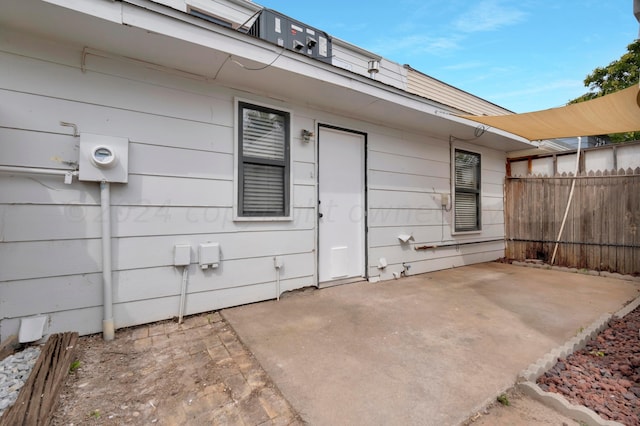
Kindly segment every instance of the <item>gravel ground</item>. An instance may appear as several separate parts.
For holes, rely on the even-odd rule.
[[[609,327],[588,343],[584,349],[576,352],[564,359],[560,359],[554,367],[538,379],[538,383],[543,390],[560,394],[573,404],[587,406],[606,420],[614,420],[627,425],[640,425],[640,306],[623,318],[611,320]]]
[[[0,361],[0,417],[8,407],[14,404],[19,394],[20,390],[24,385],[28,378],[40,354],[40,348],[36,346],[29,346],[23,350],[11,355]]]

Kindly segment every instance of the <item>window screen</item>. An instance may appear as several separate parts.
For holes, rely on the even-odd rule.
[[[252,217],[281,217],[288,216],[289,208],[289,114],[263,107],[239,103],[239,194],[239,215]]]
[[[481,230],[480,215],[480,154],[455,149],[455,205],[454,209],[455,217],[455,232],[472,231]]]

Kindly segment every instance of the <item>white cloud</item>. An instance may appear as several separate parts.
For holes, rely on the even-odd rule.
[[[442,68],[443,70],[450,71],[457,71],[462,70],[477,69],[486,67],[487,66],[483,63],[479,62],[465,62],[461,63],[457,63],[452,65],[444,66]]]
[[[528,85],[528,86],[517,90],[507,91],[501,91],[493,97],[498,98],[506,98],[522,97],[536,94],[554,92],[560,90],[572,90],[581,89],[585,91],[587,90],[584,86],[581,81],[575,80],[558,80],[554,81],[550,81],[543,84]]]
[[[424,20],[427,9],[418,7],[413,10],[410,16],[396,24],[388,39],[377,39],[362,45],[367,49],[392,59],[399,56],[409,58],[421,55],[445,56],[455,51],[459,51],[465,48],[464,40],[471,36],[473,32],[494,30],[520,22],[526,17],[526,13],[518,9],[506,0],[480,0],[476,5],[462,13],[450,24],[446,26],[447,19],[442,19],[439,25],[425,25]],[[449,69],[452,70],[477,67],[481,65],[467,63]],[[454,3],[457,7],[467,2],[454,2],[446,10],[451,13]],[[439,18],[444,18],[441,11]]]
[[[526,13],[515,8],[504,4],[502,0],[482,0],[476,5],[462,14],[453,22],[454,28],[458,31],[466,33],[495,30],[505,26],[513,25],[525,19]]]
[[[402,37],[395,37],[383,40],[378,40],[364,48],[390,58],[397,56],[396,53],[400,53],[403,57],[427,53],[436,55],[453,50],[457,50],[460,47],[457,40],[451,37],[432,37],[425,35],[410,35]]]
[[[484,93],[482,97],[496,103],[504,106],[516,112],[525,112],[564,106],[571,100],[583,94],[587,91],[579,80],[561,80],[549,81],[541,84],[529,83],[516,90],[507,90],[499,89],[492,93]]]

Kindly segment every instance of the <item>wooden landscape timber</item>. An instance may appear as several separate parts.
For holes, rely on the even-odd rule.
[[[74,332],[67,332],[54,334],[49,337],[39,356],[27,381],[22,388],[14,405],[8,408],[0,419],[0,426],[20,426],[47,425],[57,403],[60,391],[65,379],[69,373],[69,369],[73,359],[78,333]]]

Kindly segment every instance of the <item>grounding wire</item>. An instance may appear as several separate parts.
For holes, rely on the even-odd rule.
[[[249,68],[247,67],[243,64],[233,59],[231,61],[244,69],[250,71],[258,71],[263,70],[271,66],[272,65],[281,57],[285,50],[285,48],[283,45],[282,49],[278,55],[268,64],[261,67],[255,68]]]

